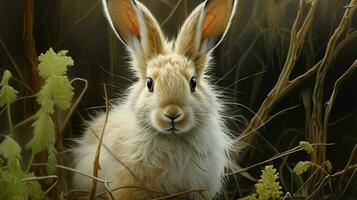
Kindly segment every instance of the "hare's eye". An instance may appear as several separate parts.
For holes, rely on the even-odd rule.
[[[197,86],[196,79],[195,77],[192,77],[190,81],[190,84],[191,92],[195,92],[196,86]]]
[[[154,87],[154,83],[152,78],[147,78],[147,87],[149,91],[149,92],[153,92]]]

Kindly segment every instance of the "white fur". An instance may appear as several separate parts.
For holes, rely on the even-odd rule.
[[[140,165],[144,168],[156,168],[162,170],[162,174],[159,178],[162,185],[161,192],[172,193],[200,188],[207,190],[210,198],[214,198],[222,189],[225,169],[229,163],[228,151],[233,143],[233,141],[225,131],[218,113],[219,103],[216,101],[205,108],[212,109],[207,113],[211,113],[206,122],[198,127],[191,133],[185,133],[189,137],[181,136],[165,136],[161,134],[145,130],[141,125],[137,123],[136,115],[130,103],[126,103],[114,107],[109,114],[108,121],[105,128],[103,143],[112,153],[116,157],[126,164],[136,164]],[[75,157],[75,168],[88,174],[92,174],[94,160],[97,143],[91,143],[85,140],[90,136],[94,136],[94,132],[99,136],[103,129],[105,116],[106,115],[102,114],[90,123],[90,128],[86,131],[85,135],[79,142],[79,146],[74,149]],[[117,174],[126,169],[104,148],[102,148],[100,163],[101,169],[100,177],[114,182]],[[76,173],[74,179],[74,185],[79,189],[90,191],[92,180]],[[192,199],[200,199],[199,195],[192,195]],[[111,189],[117,188],[118,186],[110,184]],[[98,191],[104,191],[103,184]],[[129,97],[127,102],[131,102]],[[162,164],[162,160],[167,161]]]

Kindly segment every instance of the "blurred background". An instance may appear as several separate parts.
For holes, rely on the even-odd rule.
[[[34,114],[38,105],[30,96],[36,94],[42,83],[36,72],[37,56],[52,47],[55,51],[67,50],[76,63],[69,71],[70,78],[79,77],[88,80],[89,86],[59,143],[63,154],[71,143],[66,138],[80,137],[83,125],[81,117],[88,119],[88,115],[104,108],[103,83],[107,83],[110,99],[120,98],[134,79],[130,75],[127,52],[110,28],[103,14],[100,0],[26,0],[20,1],[0,0],[0,75],[6,69],[12,70],[14,77],[11,83],[20,92],[20,96],[29,97],[14,104],[13,108],[14,124]],[[214,78],[212,83],[218,86],[225,95],[231,118],[227,119],[227,123],[234,134],[238,136],[258,109],[268,93],[275,84],[286,58],[289,45],[291,27],[297,13],[299,1],[295,0],[239,0],[237,13],[229,33],[214,55],[215,65],[209,74]],[[302,140],[308,140],[307,113],[311,112],[311,95],[314,85],[314,75],[282,99],[273,109],[272,114],[293,105],[298,107],[274,118],[259,130],[259,135],[251,146],[242,152],[240,166],[246,167],[269,158],[296,145]],[[332,111],[328,133],[328,142],[336,144],[327,148],[327,159],[331,161],[334,170],[344,168],[357,141],[357,73],[354,73],[343,85]],[[303,73],[323,57],[328,40],[342,18],[348,0],[320,0],[312,26],[308,32],[302,53],[293,72],[293,77]],[[169,38],[174,38],[188,14],[203,0],[141,0],[152,12],[161,24],[163,30]],[[357,58],[357,17],[355,13],[347,32],[342,36],[343,40],[338,48],[325,82],[324,99],[328,100],[335,82]],[[298,189],[296,182],[298,178],[291,173],[291,169],[298,161],[308,159],[305,153],[299,153],[272,162],[282,175],[281,182],[284,191],[294,192]],[[240,176],[234,176],[225,197],[235,198],[242,197],[250,193],[255,182]],[[17,137],[25,144],[31,136],[28,124],[18,128]],[[345,194],[345,199],[357,198],[357,187],[349,187]],[[1,134],[7,127],[6,117],[3,111],[0,116],[0,128]],[[252,177],[259,178],[261,167],[256,167],[249,171]],[[83,89],[83,84],[75,81],[76,95]],[[62,163],[69,163],[68,159],[63,157]],[[357,177],[352,180],[356,183]]]

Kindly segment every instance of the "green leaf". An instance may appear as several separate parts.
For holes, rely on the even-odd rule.
[[[300,141],[299,146],[303,149],[309,154],[315,154],[315,152],[312,146],[309,142],[305,141]]]
[[[57,150],[53,147],[55,146],[50,146],[48,150],[48,164],[47,171],[48,169],[48,174],[53,174],[56,172],[57,156],[56,158],[57,152]]]
[[[70,83],[67,77],[65,76],[51,76],[48,80],[48,84],[51,89],[53,100],[57,106],[58,105],[61,109],[66,109],[70,107],[73,96],[74,95],[73,88]]]
[[[0,199],[13,200],[27,200],[28,194],[25,184],[21,179],[22,177],[10,172],[0,172],[0,187],[2,192],[0,192]]]
[[[8,85],[8,83],[10,79],[12,76],[11,72],[9,70],[5,70],[3,75],[2,78],[0,85],[1,86]]]
[[[279,173],[277,173],[275,168],[271,165],[267,165],[269,166],[265,166],[264,170],[262,170],[262,174],[260,179],[256,185],[255,184],[256,190],[256,195],[254,195],[254,194],[250,196],[250,199],[256,199],[258,195],[258,200],[278,199],[281,197],[282,193],[281,189],[282,189],[278,180],[279,180]]]
[[[28,193],[27,191],[29,198],[27,199],[36,200],[40,200],[44,199],[45,195],[43,191],[42,190],[41,185],[36,181],[27,181],[26,183],[26,187],[28,191]]]
[[[1,86],[3,86],[0,89],[0,105],[1,107],[9,103],[10,104],[14,102],[16,100],[18,92],[15,89],[8,85],[8,82],[9,80],[12,76],[10,71],[6,70],[3,75],[0,85]]]
[[[40,54],[39,59],[40,63],[38,67],[39,73],[42,78],[47,79],[49,76],[54,75],[60,76],[65,75],[67,71],[67,67],[70,66],[74,65],[74,62],[72,58],[65,55],[69,52],[64,50],[59,52],[60,53],[55,53],[51,47],[45,54]]]
[[[20,159],[21,157],[21,148],[16,141],[14,141],[11,137],[7,136],[6,135],[4,140],[0,145],[0,154],[4,156],[7,159]]]
[[[52,94],[50,86],[47,84],[45,84],[42,88],[37,95],[37,101],[41,106],[40,112],[42,112],[48,114],[52,114],[54,111],[54,103],[52,99]]]
[[[7,104],[7,103],[11,104],[12,103],[16,100],[18,92],[10,86],[6,85],[4,85],[0,90],[0,105],[1,107]]]
[[[34,200],[40,200],[44,199],[45,195],[38,181],[24,181],[21,179],[26,178],[35,177],[31,174],[27,175],[24,173],[20,174],[16,174],[12,172],[6,171],[8,172],[0,170],[0,199],[13,200],[25,200],[29,199]]]
[[[20,162],[21,156],[21,148],[16,141],[14,141],[11,137],[7,136],[5,136],[5,140],[0,144],[0,153],[6,160],[7,158],[7,164],[8,172],[10,172],[15,175],[20,177],[24,175],[23,171],[22,170]]]
[[[300,175],[307,171],[312,165],[312,163],[308,161],[299,161],[297,165],[294,167],[293,172],[298,175]]]
[[[54,124],[52,120],[50,115],[40,109],[40,110],[37,114],[38,118],[37,119],[34,123],[33,125],[34,129],[34,135],[30,142],[26,145],[27,148],[31,148],[33,154],[37,154],[38,153],[44,149],[47,148],[55,143],[55,135]]]

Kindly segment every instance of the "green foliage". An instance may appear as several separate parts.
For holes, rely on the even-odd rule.
[[[0,145],[0,154],[7,160],[7,164],[5,168],[1,165],[0,172],[0,199],[8,199],[12,200],[23,199],[31,199],[38,200],[44,198],[44,194],[39,183],[36,181],[28,181],[26,182],[21,179],[28,177],[33,177],[33,174],[27,174],[22,170],[20,162],[21,156],[21,148],[11,137],[5,136],[4,141]]]
[[[43,150],[48,149],[49,157],[48,155],[49,170],[53,173],[55,168],[54,167],[56,163],[56,151],[54,147],[55,141],[55,126],[51,116],[53,114],[55,105],[62,109],[66,109],[70,107],[74,92],[69,80],[65,75],[67,71],[67,67],[74,64],[73,59],[67,56],[66,57],[67,51],[60,51],[59,53],[55,53],[51,47],[46,53],[39,56],[40,63],[38,67],[40,76],[45,79],[45,83],[37,95],[37,100],[41,107],[39,111],[36,114],[37,120],[33,123],[34,131],[34,135],[30,142],[26,146],[32,150],[32,157]]]
[[[297,165],[295,166],[293,170],[295,174],[300,175],[307,171],[312,165],[312,163],[308,161],[299,161]]]
[[[312,146],[309,142],[305,141],[300,141],[299,146],[303,149],[309,154],[315,154],[315,152]]]
[[[331,172],[333,168],[333,167],[330,161],[329,160],[325,160],[327,161],[324,161],[323,165],[325,169],[329,172]]]
[[[74,93],[71,84],[66,75],[67,67],[74,64],[72,58],[66,56],[67,51],[61,51],[57,54],[51,49],[39,56],[40,63],[38,67],[40,76],[44,79],[44,84],[37,96],[37,101],[41,107],[35,115],[36,119],[32,126],[34,127],[33,132],[33,136],[26,147],[31,149],[32,154],[26,170],[23,170],[21,162],[21,155],[22,149],[18,143],[7,135],[0,145],[0,199],[18,200],[23,199],[39,200],[45,198],[45,194],[36,178],[32,173],[28,172],[32,163],[34,156],[43,150],[48,150],[48,173],[51,174],[55,173],[57,159],[56,156],[57,152],[54,146],[56,140],[55,133],[55,125],[52,118],[55,110],[54,107],[57,106],[62,109],[69,109]],[[18,92],[7,84],[12,76],[9,71],[5,71],[0,84],[0,106],[7,106],[10,130],[12,129],[11,116],[9,105],[14,102],[17,97]]]
[[[40,64],[39,64],[38,68],[40,76],[45,79],[53,75],[58,76],[62,76],[66,74],[68,65],[69,66],[73,66],[74,62],[72,58],[65,55],[69,52],[64,50],[63,50],[58,53],[55,53],[51,47],[45,54],[41,54],[39,57]]]
[[[57,151],[54,147],[53,145],[48,148],[48,167],[47,167],[49,175],[50,174],[54,174],[56,171],[56,165],[57,161],[56,154],[57,156]]]
[[[10,104],[14,102],[17,97],[18,91],[15,90],[15,89],[8,85],[9,79],[10,79],[12,75],[10,71],[6,70],[3,75],[0,85],[1,86],[0,93],[0,104],[1,108],[2,106]]]
[[[282,193],[280,184],[278,181],[279,177],[279,173],[277,173],[275,168],[271,165],[267,166],[266,165],[263,171],[262,169],[262,174],[260,179],[256,185],[255,184],[256,189],[256,193],[249,196],[248,199],[250,200],[254,200],[256,199],[261,200],[278,199],[281,197]]]
[[[54,124],[52,120],[50,115],[45,112],[41,111],[37,113],[37,120],[33,123],[34,129],[34,135],[30,142],[27,145],[27,147],[32,149],[33,154],[37,154],[38,153],[44,149],[54,145],[55,141],[55,135]]]
[[[21,157],[21,147],[11,138],[7,136],[6,135],[4,140],[0,145],[0,154],[3,156],[7,159],[17,159]]]

